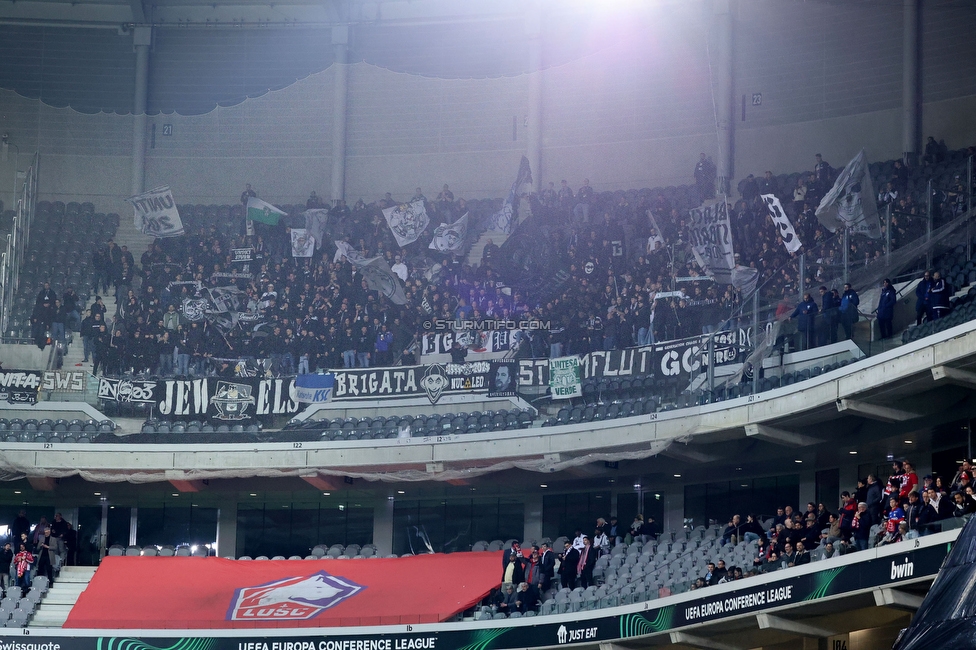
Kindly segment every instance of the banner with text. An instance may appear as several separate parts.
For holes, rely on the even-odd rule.
[[[516,344],[515,330],[502,329],[490,331],[472,330],[463,330],[426,333],[421,340],[421,355],[440,354],[448,354],[455,340],[471,353],[484,353],[505,352],[511,350]]]
[[[729,204],[722,198],[690,210],[689,237],[693,252],[699,264],[708,275],[712,276],[717,283],[732,284],[732,271],[735,267]]]
[[[659,344],[608,351],[596,351],[580,356],[581,379],[594,378],[621,379],[635,377],[649,377],[660,379],[696,373],[707,367],[708,335],[664,342]],[[714,356],[716,365],[741,362],[751,344],[748,339],[750,332],[743,330],[733,330],[715,333]],[[550,359],[519,359],[519,386],[550,387]]]
[[[184,228],[172,192],[168,186],[163,186],[126,199],[134,208],[134,226],[144,234],[159,238],[179,236],[184,234]]]
[[[142,381],[114,379],[100,377],[97,397],[103,400],[124,403],[144,404],[153,409],[157,415],[165,419],[212,420],[227,423],[243,423],[267,417],[295,415],[302,407],[297,397],[295,378],[266,379],[248,378],[207,378],[188,380]]]
[[[0,401],[5,401],[11,404],[33,404],[37,403],[38,392],[42,382],[42,375],[41,371],[25,370],[0,370]]]

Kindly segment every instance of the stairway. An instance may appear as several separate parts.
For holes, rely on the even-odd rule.
[[[71,342],[63,356],[62,370],[67,371],[83,369],[90,371],[93,366],[93,360],[90,356],[87,364],[83,363],[84,355],[84,345],[80,332],[70,332]],[[105,315],[106,323],[112,324],[119,310],[114,297],[114,288],[102,296],[107,310]],[[89,307],[94,301],[93,296],[84,307],[83,311]]]
[[[95,573],[97,567],[86,567],[68,566],[62,568],[59,576],[47,593],[40,602],[37,610],[28,625],[29,628],[61,628],[81,594],[87,587]]]

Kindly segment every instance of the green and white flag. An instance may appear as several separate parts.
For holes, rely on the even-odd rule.
[[[281,216],[286,216],[285,212],[268,203],[254,197],[249,197],[247,204],[247,220],[260,222],[269,225],[277,225]]]
[[[567,399],[582,396],[580,359],[576,355],[550,359],[550,386],[552,399]]]

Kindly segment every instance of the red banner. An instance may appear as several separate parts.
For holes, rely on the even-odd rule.
[[[501,573],[500,553],[479,552],[427,555],[394,559],[271,561],[247,561],[189,557],[106,557],[69,615],[64,628],[115,629],[178,629],[308,627],[386,625],[441,622],[477,603],[499,584]]]

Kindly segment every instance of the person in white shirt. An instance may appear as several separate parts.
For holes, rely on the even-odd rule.
[[[576,529],[574,539],[572,544],[573,548],[579,550],[583,549],[584,545],[584,539],[585,537],[579,529]]]
[[[594,548],[600,556],[610,551],[610,544],[609,539],[605,533],[600,529],[598,527],[595,532],[593,537],[592,544]]]
[[[406,282],[408,275],[408,271],[407,267],[398,254],[395,258],[395,263],[391,268],[392,272],[396,274],[402,281]]]

